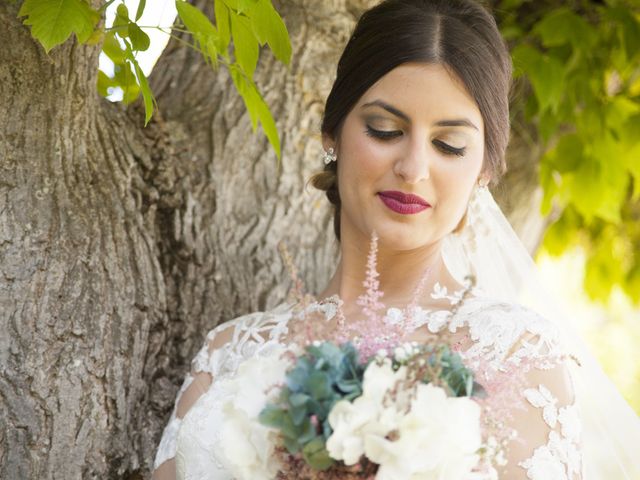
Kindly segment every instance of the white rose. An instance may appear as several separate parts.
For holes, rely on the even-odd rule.
[[[396,385],[400,381],[406,378],[406,367],[402,367],[394,372],[392,368],[390,359],[386,358],[381,362],[371,362],[368,366],[364,373],[363,384],[363,395],[372,399],[381,404],[386,393]]]
[[[370,436],[384,437],[397,426],[399,415],[394,409],[384,407],[383,400],[388,390],[394,387],[399,380],[404,378],[406,374],[406,368],[393,372],[390,359],[386,359],[381,362],[373,362],[365,369],[363,384],[363,393],[352,402],[345,400],[337,402],[333,407],[328,417],[328,421],[334,431],[328,439],[326,446],[330,456],[337,460],[341,460],[347,465],[356,464],[364,453],[365,439]]]
[[[222,405],[223,421],[220,427],[223,440],[222,444],[224,452],[222,456],[226,468],[237,479],[265,480],[274,478],[277,473],[279,466],[273,456],[277,435],[273,430],[261,424],[257,418],[260,412],[277,393],[277,386],[284,384],[287,370],[291,367],[291,360],[283,355],[285,349],[280,347],[265,354],[257,355],[246,360],[240,364],[234,377],[224,380],[224,389],[227,394]]]
[[[381,480],[428,480],[445,478],[449,480],[465,479],[478,461],[477,451],[481,445],[480,418],[480,406],[468,397],[451,398],[441,388],[430,385],[419,385],[416,397],[412,403],[410,412],[400,419],[397,431],[399,437],[393,441],[383,437],[370,436],[365,439],[365,455],[380,466],[376,479]]]

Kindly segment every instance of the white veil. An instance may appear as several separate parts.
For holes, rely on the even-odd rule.
[[[575,320],[544,287],[534,262],[485,186],[475,190],[469,205],[466,225],[460,233],[447,235],[443,245],[442,253],[445,264],[455,278],[462,283],[464,276],[470,272],[476,277],[476,286],[491,297],[522,304],[536,311],[557,325],[564,347],[579,360],[580,366],[575,364],[571,367],[583,426],[583,443],[585,480],[640,480],[640,419],[623,398],[604,372],[574,326]]]

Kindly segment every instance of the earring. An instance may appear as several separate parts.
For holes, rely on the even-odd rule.
[[[337,160],[337,157],[332,147],[331,147],[327,150],[329,151],[324,152],[322,157],[325,164],[328,164],[332,162]]]

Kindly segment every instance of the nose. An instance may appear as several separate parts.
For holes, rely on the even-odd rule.
[[[423,180],[429,179],[430,173],[431,160],[429,156],[430,152],[428,145],[424,140],[413,139],[408,144],[407,149],[401,154],[399,159],[395,162],[393,170],[395,174],[402,178],[405,183],[412,184],[416,184]]]

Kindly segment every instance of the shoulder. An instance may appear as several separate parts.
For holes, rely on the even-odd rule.
[[[471,353],[489,355],[496,361],[503,362],[507,360],[517,364],[526,359],[540,362],[543,367],[546,360],[550,365],[563,355],[558,328],[554,323],[534,310],[522,304],[505,301],[481,295],[471,299],[461,306],[454,320],[460,326],[465,325],[468,329],[470,337],[473,342]]]
[[[236,357],[242,356],[271,341],[277,341],[286,331],[288,321],[291,316],[291,304],[284,302],[271,309],[248,313],[221,323],[207,333],[205,339],[204,344],[193,360],[192,364],[195,371],[204,371],[214,374],[220,373],[230,355]]]

